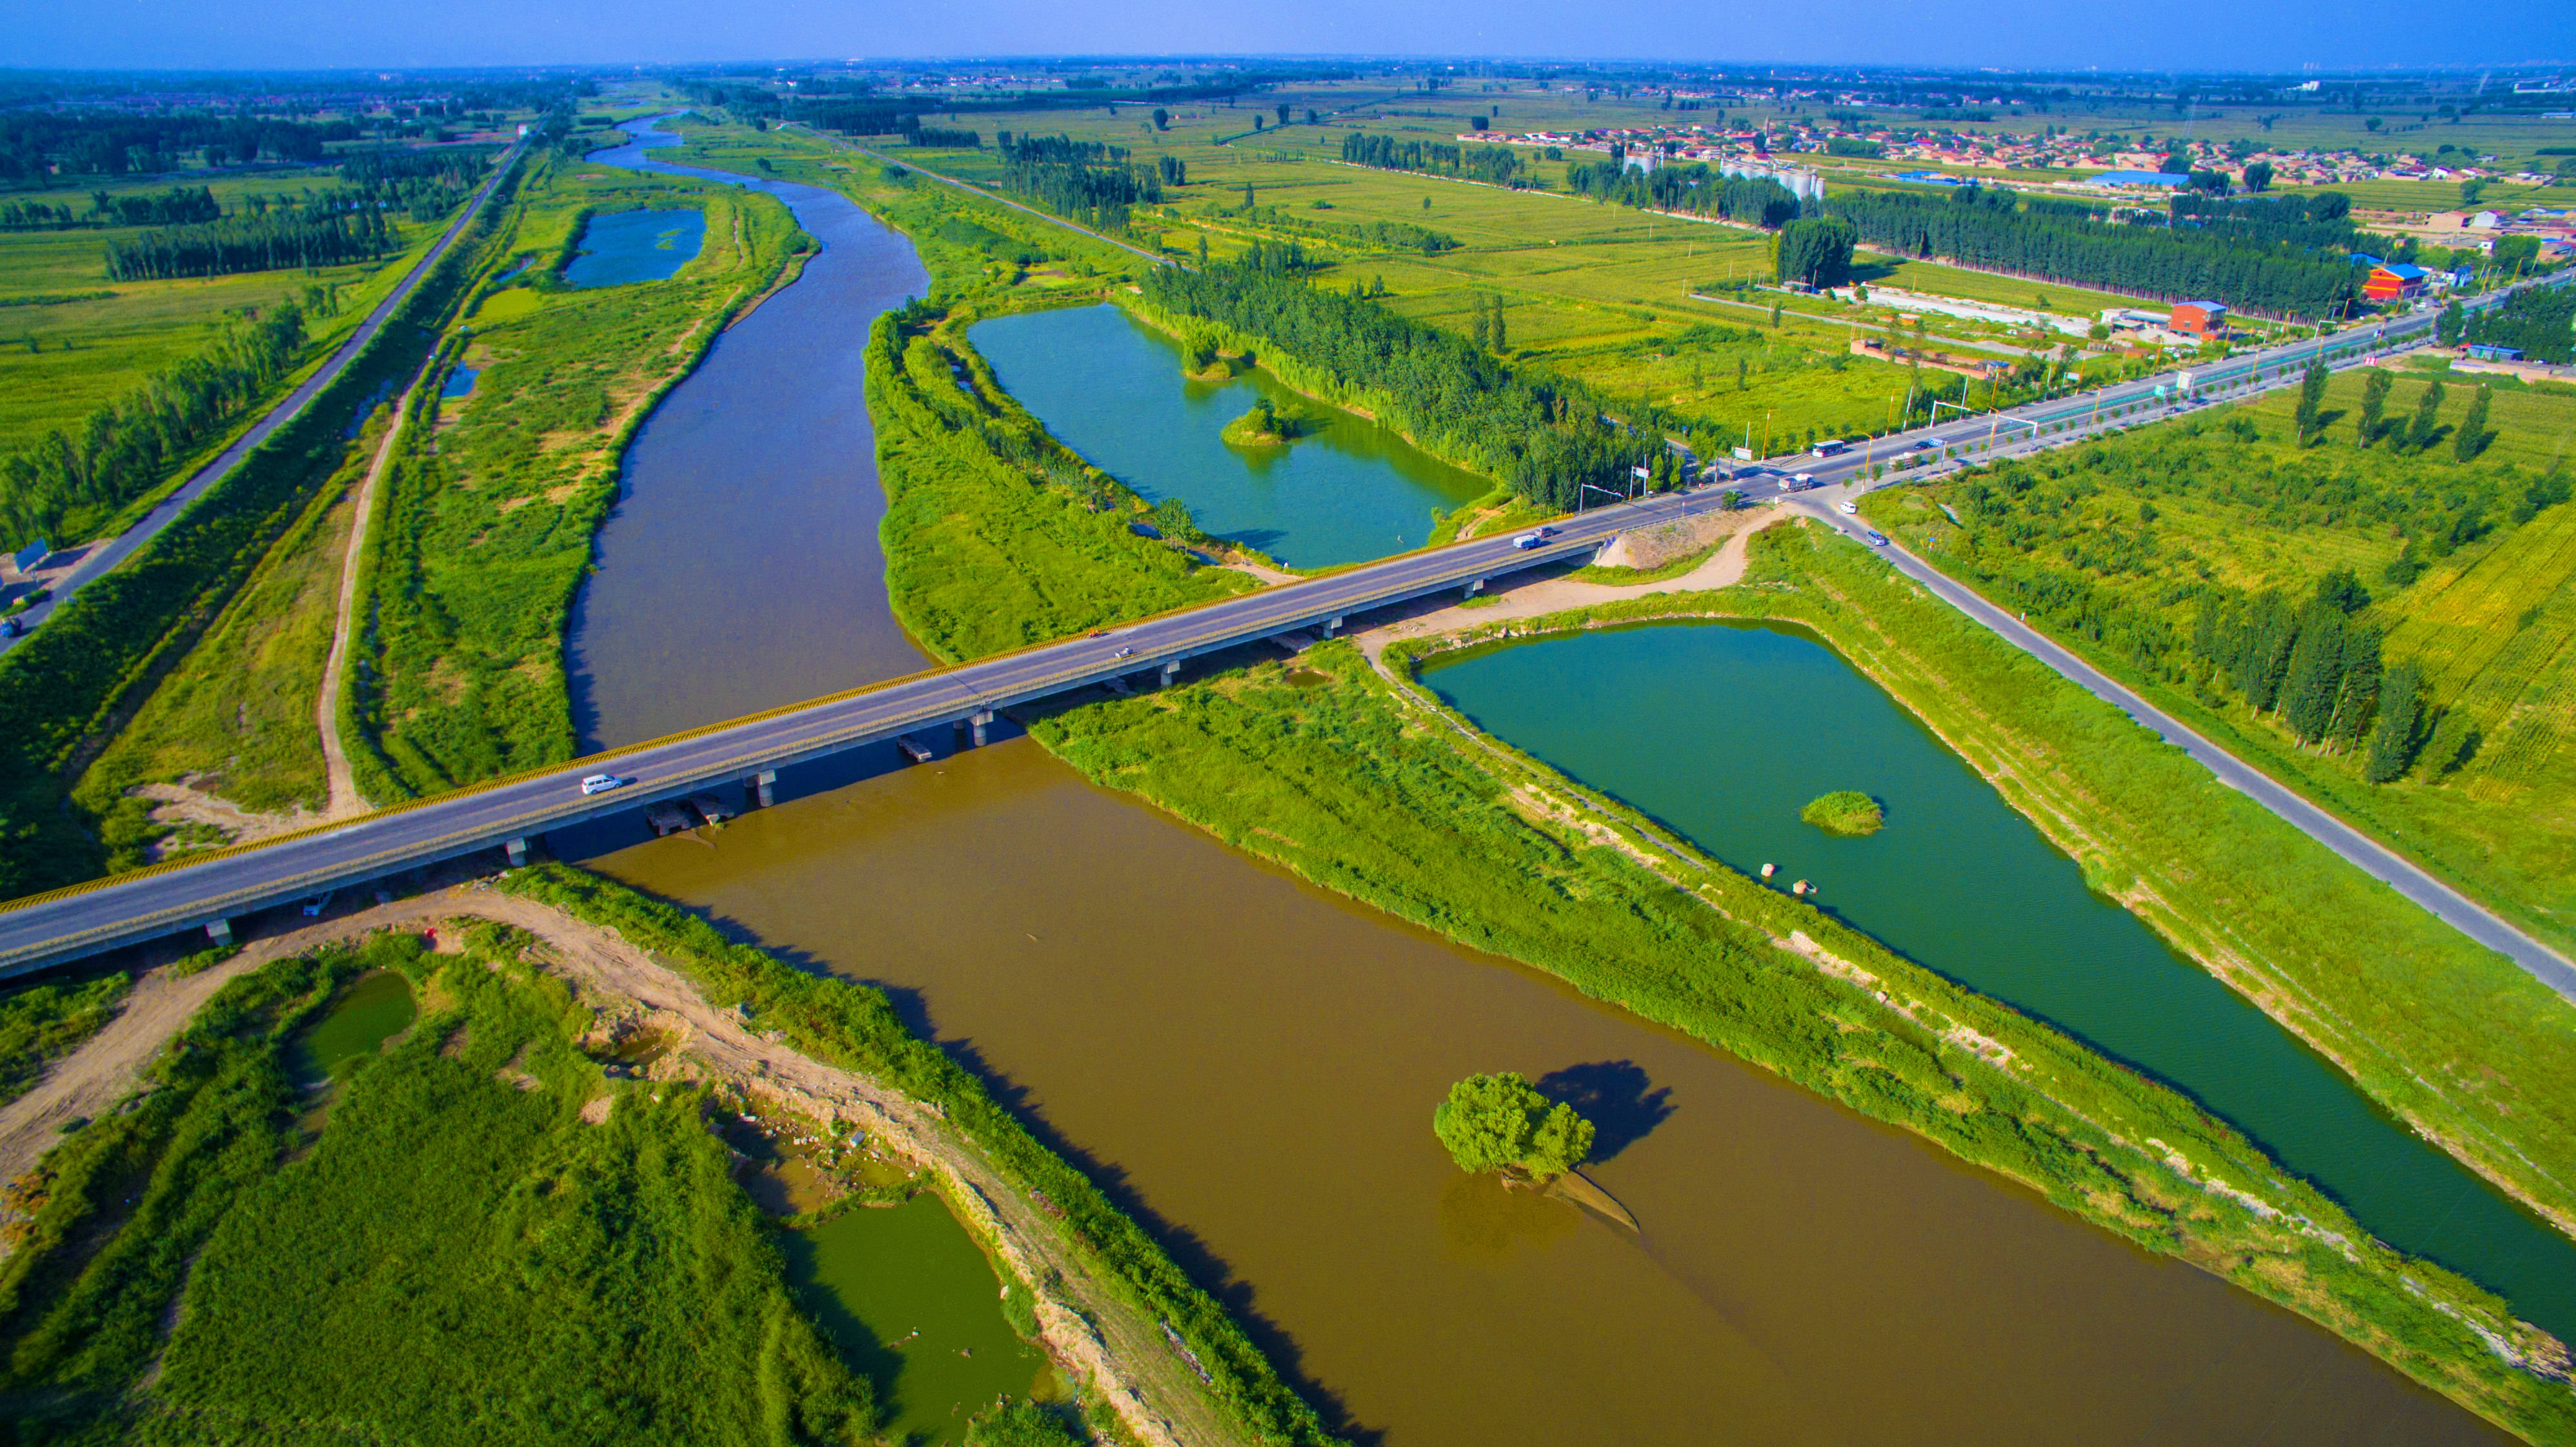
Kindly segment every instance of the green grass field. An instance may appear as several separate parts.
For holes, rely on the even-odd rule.
[[[2163,429],[2105,444],[2098,462],[2034,495],[2020,539],[1980,529],[1976,541],[1989,592],[2081,584],[2145,610],[2189,638],[2199,583],[2304,596],[2328,570],[2351,568],[2374,596],[2359,620],[2383,629],[2387,658],[2421,663],[2438,723],[2408,773],[2386,786],[2362,783],[2358,755],[2297,747],[2278,720],[2177,677],[2169,662],[2143,666],[2075,621],[2034,607],[2059,636],[2356,823],[2430,866],[2561,948],[2576,947],[2576,754],[2565,742],[2576,732],[2576,508],[2560,503],[2517,525],[2509,512],[2530,480],[2563,471],[2576,440],[2576,392],[2499,387],[2491,396],[2493,444],[2471,464],[2454,462],[2446,444],[2419,458],[2356,448],[2362,377],[2348,372],[2329,387],[2323,442],[2307,450],[2292,446],[2288,392],[2180,429]],[[1877,493],[1865,514],[1930,559],[1962,572],[1958,526],[1934,508],[1967,482]],[[2408,370],[2393,381],[2386,415],[2407,418],[2427,387],[2427,374]],[[2441,423],[2454,428],[2469,406],[2473,376],[2450,377]],[[2474,510],[2485,535],[2452,547],[2445,526]],[[2420,552],[2426,570],[2408,586],[2390,581],[2390,565]],[[2253,423],[2252,441],[2227,428],[2239,414]],[[2394,516],[2355,500],[2394,498]]]
[[[373,264],[160,281],[109,282],[103,262],[107,246],[148,227],[0,233],[0,454],[25,449],[50,430],[75,428],[94,409],[202,348],[233,314],[304,300],[310,287],[337,288],[337,315],[310,315],[308,359],[318,363],[405,273],[441,228],[402,220],[396,223],[408,244],[404,253]],[[228,205],[249,194],[297,196],[337,180],[329,172],[305,171],[187,182],[205,185]],[[87,210],[89,192],[10,193],[11,201],[35,200]],[[101,185],[112,194],[158,193],[171,183],[159,179]],[[33,300],[46,297],[87,297],[54,303]]]

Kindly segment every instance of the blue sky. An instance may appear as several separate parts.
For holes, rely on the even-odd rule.
[[[2092,0],[1830,0],[1784,5],[1721,5],[1702,0],[1443,0],[945,0],[851,3],[846,0],[184,0],[103,0],[103,9],[51,0],[0,0],[0,66],[272,68],[704,61],[758,58],[1096,53],[1468,54],[1732,61],[2179,70],[2576,63],[2576,5],[2564,0],[2459,8],[2389,0],[2179,0],[2115,7]]]

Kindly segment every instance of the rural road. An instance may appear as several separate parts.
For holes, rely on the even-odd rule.
[[[277,428],[293,418],[360,355],[386,322],[419,285],[481,209],[523,142],[505,151],[489,177],[436,242],[349,335],[330,358],[240,436],[126,531],[102,543],[93,544],[70,573],[52,586],[48,598],[17,615],[26,632],[17,638],[0,638],[0,656],[37,631],[45,619],[87,583],[108,572],[146,545],[205,492],[229,473]]]

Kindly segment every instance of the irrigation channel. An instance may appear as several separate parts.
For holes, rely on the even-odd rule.
[[[684,904],[794,963],[874,983],[1156,1231],[1179,1260],[1241,1313],[1284,1369],[1357,1439],[1386,1447],[1503,1439],[1606,1444],[1924,1442],[2452,1443],[2504,1438],[2325,1331],[2179,1263],[2143,1253],[1944,1153],[1501,959],[1477,954],[1299,882],[1013,740],[913,768],[857,755],[787,772],[780,805],[710,830],[638,845],[632,819],[556,834],[556,851]],[[636,739],[916,667],[886,609],[857,354],[869,317],[921,287],[906,245],[828,193],[772,184],[825,247],[803,276],[727,336],[642,434],[574,634],[590,741]],[[1429,1109],[1459,1075],[1500,1067],[1557,1078],[1603,1123],[1596,1177],[1645,1223],[1642,1236],[1454,1169],[1428,1130]],[[852,1287],[836,1299],[882,1344],[918,1324],[887,1319]],[[1152,470],[1120,476],[1201,507],[1193,473]],[[1413,481],[1381,462],[1376,485],[1411,509]],[[1092,358],[1059,350],[1059,367],[1096,378]],[[631,146],[593,160],[651,165]],[[1068,437],[1079,419],[1036,412]]]

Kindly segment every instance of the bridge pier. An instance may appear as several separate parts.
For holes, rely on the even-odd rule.
[[[1462,596],[1464,598],[1472,598],[1478,595],[1483,589],[1487,580],[1483,578],[1476,578],[1465,585]]]
[[[1321,630],[1322,636],[1326,639],[1331,639],[1337,636],[1337,632],[1343,621],[1339,614],[1326,619]]]
[[[524,867],[528,860],[528,846],[525,838],[511,838],[504,842],[505,853],[509,866],[515,868]]]
[[[993,710],[984,710],[972,715],[968,721],[970,726],[973,745],[979,748],[987,744],[987,727],[998,717]]]
[[[1170,659],[1161,664],[1156,676],[1156,684],[1158,688],[1171,686],[1181,668],[1181,661],[1177,659]]]
[[[776,770],[763,770],[755,774],[747,787],[751,805],[760,808],[774,807],[774,792],[777,776]]]
[[[216,946],[229,946],[235,942],[229,918],[218,918],[205,925],[205,933]]]

